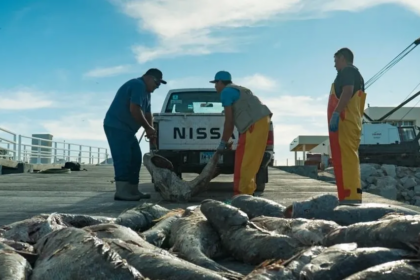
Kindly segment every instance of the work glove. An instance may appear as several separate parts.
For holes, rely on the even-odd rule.
[[[340,114],[338,112],[334,112],[331,117],[330,121],[329,130],[332,132],[336,132],[338,130]]]
[[[222,140],[219,145],[217,149],[217,151],[222,151],[226,149],[227,149],[227,144],[226,142]]]

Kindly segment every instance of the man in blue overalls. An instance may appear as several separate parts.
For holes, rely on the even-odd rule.
[[[121,86],[116,95],[104,119],[104,130],[109,144],[114,166],[116,190],[114,197],[115,200],[135,201],[142,199],[150,199],[150,194],[140,192],[138,188],[139,180],[139,175],[142,162],[142,155],[138,141],[135,135],[142,126],[145,129],[146,135],[152,143],[156,141],[156,133],[153,124],[150,101],[151,99],[150,94],[162,84],[167,84],[162,78],[162,73],[159,69],[151,68],[142,77],[131,79]]]

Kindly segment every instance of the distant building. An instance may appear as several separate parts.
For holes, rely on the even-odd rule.
[[[331,155],[331,151],[328,136],[314,135],[309,135],[307,136],[297,136],[290,144],[290,151],[295,153],[295,165],[302,165],[306,159],[306,153],[315,153]],[[385,119],[382,123],[387,123],[396,126],[420,126],[420,107],[402,107]],[[373,120],[377,120],[396,107],[367,107],[364,112]],[[302,157],[298,157],[298,152],[302,152]],[[363,117],[364,122],[369,122],[369,120]]]

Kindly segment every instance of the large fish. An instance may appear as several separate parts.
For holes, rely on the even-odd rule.
[[[23,257],[32,265],[35,263],[38,256],[35,251],[34,247],[31,245],[27,243],[10,240],[2,238],[0,238],[0,249],[4,249],[13,250],[17,253]],[[1,273],[0,275],[0,280],[1,278]]]
[[[278,203],[271,200],[260,197],[256,197],[249,195],[237,195],[231,200],[231,205],[241,210],[247,214],[250,219],[261,216],[276,217],[284,217],[284,211],[286,207]]]
[[[150,228],[155,224],[154,220],[158,219],[170,212],[170,210],[163,207],[159,205],[151,203],[144,203],[140,205],[131,209],[125,211],[120,214],[115,221],[115,223],[132,229],[135,231],[144,231]]]
[[[261,266],[254,270],[243,278],[242,280],[294,280],[299,279],[294,276],[292,272],[283,266],[281,262],[277,263],[275,263],[267,265],[263,264]]]
[[[391,215],[377,221],[358,223],[334,230],[325,237],[323,241],[323,246],[330,246],[335,244],[356,242],[359,247],[383,247],[405,249],[413,248],[413,245],[418,244],[420,229],[420,215]]]
[[[39,240],[35,247],[40,255],[34,267],[31,280],[60,279],[60,280],[87,279],[114,279],[118,280],[133,279],[145,279],[140,272],[129,264],[105,242],[82,229],[74,228],[65,228],[50,233]]]
[[[169,242],[172,247],[170,251],[178,255],[182,258],[190,262],[200,266],[220,273],[227,278],[234,279],[243,277],[244,276],[231,270],[230,270],[212,260],[225,256],[219,235],[212,227],[205,217],[201,212],[199,207],[198,207],[191,211],[187,211],[184,216],[174,222],[171,229],[171,236]]]
[[[359,205],[341,205],[334,207],[334,198],[330,195],[321,195],[306,201],[296,202],[285,210],[285,216],[293,218],[320,219],[333,221],[340,225],[346,226],[349,225],[362,222],[376,221],[385,215],[391,213],[400,213],[406,215],[419,215],[420,212],[415,211],[404,207],[393,205],[373,203],[367,203]]]
[[[6,248],[0,249],[0,279],[9,280],[24,280],[29,279],[32,272],[32,268],[29,262],[23,257],[17,253],[16,253],[14,249],[5,247]]]
[[[78,228],[81,228],[94,225],[105,223],[111,223],[115,222],[116,218],[107,217],[101,216],[94,216],[79,214],[57,213],[52,213],[61,217],[61,219],[66,225]],[[46,218],[52,214],[42,214],[39,216],[42,216]]]
[[[137,233],[130,228],[115,224],[101,224],[82,228],[90,233],[94,233],[95,236],[101,239],[105,238],[118,239],[128,242],[132,242],[138,244],[138,246],[144,247],[150,249],[155,249],[155,246],[146,241]]]
[[[34,253],[35,251],[32,245],[24,242],[21,242],[13,240],[6,239],[4,238],[0,238],[0,244],[4,244],[11,247],[16,250],[21,251],[29,252],[30,253]]]
[[[251,279],[260,280],[295,280],[299,279],[300,272],[305,265],[311,262],[311,260],[323,252],[327,248],[320,246],[314,246],[297,254],[291,258],[285,261],[281,260],[273,262],[269,260],[263,263],[243,279],[241,280],[253,280]]]
[[[164,216],[154,221],[158,221],[154,226],[146,231],[140,233],[139,235],[144,239],[151,244],[158,247],[165,248],[169,247],[169,241],[171,232],[171,228],[174,222],[180,218],[185,211],[181,209],[179,210],[175,210],[170,212]]]
[[[342,243],[344,244],[335,245],[326,249],[320,254],[313,259],[312,259],[310,263],[304,266],[300,274],[300,279],[311,280],[330,280],[343,279],[354,274],[370,267],[388,262],[408,258],[417,258],[416,254],[405,250],[397,249],[392,249],[380,247],[362,248],[357,248],[357,243]]]
[[[303,245],[309,246],[321,244],[325,236],[332,231],[340,227],[338,224],[332,221],[320,220],[313,220],[301,218],[292,219],[269,217],[261,216],[250,220],[260,227],[265,229],[269,231],[273,231],[277,233],[289,236],[299,241]]]
[[[295,202],[288,206],[284,211],[284,216],[288,218],[317,218],[314,216],[321,212],[327,212],[332,210],[338,206],[339,202],[337,196],[330,194],[325,194],[321,195],[314,196],[306,200],[300,201]]]
[[[38,240],[47,234],[53,231],[67,227],[65,223],[62,220],[60,215],[52,214],[48,216],[37,216],[0,227],[0,237],[11,240],[23,242],[31,244],[35,244]]]
[[[111,247],[114,250],[131,265],[140,271],[146,277],[153,279],[178,280],[178,279],[187,280],[194,280],[198,279],[209,280],[225,280],[227,279],[215,272],[186,261],[171,255],[166,255],[154,250],[150,250],[118,239],[104,239]]]
[[[385,263],[371,267],[367,269],[354,274],[344,279],[345,280],[399,280],[420,279],[420,260],[399,260]]]
[[[299,279],[299,276],[301,271],[303,267],[311,262],[314,258],[322,253],[326,248],[327,247],[317,246],[313,246],[299,253],[288,261],[286,262],[288,263],[283,265],[289,270],[290,270],[296,279]]]
[[[143,157],[144,164],[153,178],[155,187],[158,189],[160,194],[164,200],[176,202],[187,202],[191,200],[191,198],[202,192],[206,191],[210,182],[216,173],[218,161],[221,152],[216,151],[199,176],[191,181],[185,181],[181,179],[171,170],[167,167],[168,165],[167,160],[159,156],[155,156],[150,153],[146,153]]]
[[[250,222],[247,215],[242,211],[234,207],[212,199],[207,199],[202,201],[201,206],[201,211],[210,223],[218,232],[221,238],[223,245],[234,258],[249,264],[258,264],[269,259],[288,259],[303,249],[298,242],[289,236],[272,233],[257,227],[254,223]]]

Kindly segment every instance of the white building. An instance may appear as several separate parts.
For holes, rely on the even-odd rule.
[[[317,153],[331,155],[331,151],[328,136],[319,136],[298,136],[290,143],[290,151],[295,153],[295,165],[303,165],[303,163],[306,159],[306,153]],[[397,126],[420,126],[420,107],[402,107],[382,121],[384,123],[388,123]],[[396,107],[369,107],[365,109],[365,114],[369,116],[372,120],[376,120],[382,117]],[[302,156],[303,157],[298,156],[298,152],[302,152]],[[365,123],[370,121],[364,117]],[[302,160],[298,159],[302,157]]]

